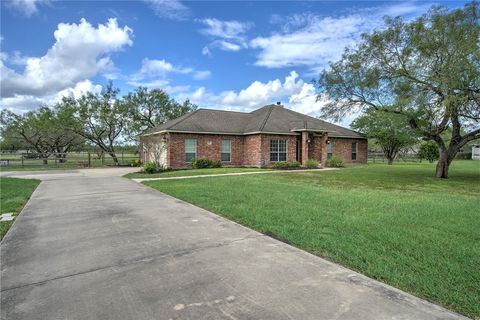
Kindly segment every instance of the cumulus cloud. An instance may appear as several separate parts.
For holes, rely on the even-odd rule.
[[[51,1],[47,0],[11,0],[6,2],[7,6],[11,8],[16,10],[24,15],[24,16],[29,17],[38,12],[38,6],[43,4],[47,4]]]
[[[54,102],[59,94],[74,94],[86,89],[98,90],[100,86],[94,86],[88,79],[102,72],[114,70],[114,64],[109,55],[132,45],[132,31],[128,26],[120,27],[115,19],[109,19],[107,23],[93,26],[83,18],[78,24],[60,23],[54,33],[55,43],[42,57],[27,57],[18,52],[13,52],[12,54],[2,53],[0,61],[0,71],[2,75],[0,79],[1,97],[1,107],[22,112],[41,105]],[[21,72],[11,68],[8,65],[16,65],[23,68]]]
[[[208,91],[205,87],[201,87],[192,92],[183,92],[178,94],[178,98],[183,100],[188,98],[199,105],[215,108],[245,111],[250,111],[264,105],[273,103],[277,101],[284,101],[284,103],[296,110],[309,113],[316,112],[321,106],[320,104],[316,110],[313,106],[306,107],[310,104],[315,105],[316,92],[312,84],[304,82],[295,71],[291,71],[283,80],[276,79],[265,82],[255,81],[245,88],[237,92],[232,90],[224,91],[218,94]]]
[[[243,22],[234,20],[226,21],[220,20],[213,18],[209,18],[205,19],[200,19],[196,21],[206,26],[199,31],[213,40],[201,50],[203,55],[211,56],[211,52],[209,48],[217,48],[226,51],[237,51],[247,47],[246,33],[254,24],[250,22]]]
[[[181,1],[177,0],[145,0],[150,6],[158,17],[163,18],[174,20],[179,20],[179,21],[188,19],[191,13],[189,8],[182,3]]]
[[[62,97],[71,97],[78,98],[87,92],[100,93],[102,89],[102,85],[95,85],[89,80],[85,80],[77,83],[74,87],[66,88],[56,93],[39,97],[40,96],[26,95],[15,95],[11,97],[2,98],[0,104],[2,109],[7,109],[16,113],[22,113],[34,110],[41,106],[54,104],[61,101]]]
[[[8,67],[2,62],[0,66],[2,75],[1,84],[2,97],[11,97],[17,95],[24,95],[41,96],[50,94],[68,87],[73,87],[78,82],[94,76],[100,72],[114,68],[109,54],[132,44],[131,36],[132,30],[126,26],[122,28],[118,26],[116,19],[109,19],[106,24],[100,24],[96,28],[82,18],[79,24],[72,24],[60,23],[54,33],[55,43],[44,56],[26,58],[24,71],[20,74]]]
[[[307,66],[314,70],[318,70],[327,66],[329,61],[334,61],[339,59],[345,47],[355,45],[362,33],[383,27],[383,15],[401,15],[409,18],[420,15],[431,5],[426,3],[419,4],[410,2],[384,6],[380,6],[358,10],[339,16],[326,16],[310,13],[295,14],[288,16],[272,15],[270,19],[271,23],[279,26],[279,30],[268,36],[256,37],[249,42],[249,47],[257,50],[255,65],[270,68],[279,68],[297,66]]]

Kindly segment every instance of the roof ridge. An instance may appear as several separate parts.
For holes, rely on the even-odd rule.
[[[214,109],[204,108],[200,108],[195,111],[198,111],[203,110],[219,112],[238,113],[243,114],[251,114],[248,112],[236,111],[226,110]]]
[[[174,124],[175,125],[179,125],[177,124],[181,123],[192,116],[194,114],[203,109],[200,108],[192,112],[188,115],[186,116],[182,119]],[[170,127],[165,128],[167,129]]]
[[[262,124],[259,129],[259,131],[263,131],[264,128],[267,122],[268,118],[269,118],[274,107],[274,105],[270,105],[269,108],[269,109],[265,118]]]

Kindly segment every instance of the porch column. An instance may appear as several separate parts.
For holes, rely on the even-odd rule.
[[[325,167],[327,163],[328,149],[327,143],[328,139],[328,134],[329,133],[325,132],[322,134],[321,141],[321,160],[320,158],[321,166],[324,167]]]
[[[308,160],[309,149],[308,142],[308,133],[307,131],[303,131],[302,133],[301,146],[302,154],[301,161],[301,165],[304,166],[306,165],[306,161]]]

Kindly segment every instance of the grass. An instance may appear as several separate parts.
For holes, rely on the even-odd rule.
[[[0,177],[0,213],[8,213],[12,212],[18,214],[26,203],[30,196],[39,184],[40,180],[28,179],[20,179],[4,177]],[[4,236],[14,221],[4,221],[0,223],[0,240]]]
[[[233,168],[224,167],[220,168],[214,168],[198,169],[180,170],[168,171],[160,173],[151,174],[139,172],[126,174],[125,177],[132,179],[135,178],[150,178],[169,177],[173,177],[190,176],[197,175],[220,174],[232,173],[251,172],[256,172],[261,171],[272,170],[272,169],[237,167]]]
[[[339,171],[302,172],[282,174],[235,176],[185,180],[151,181],[144,184],[217,213],[261,232],[275,236],[312,253],[336,262],[376,279],[471,317],[480,317],[480,210],[480,162],[468,161],[455,161],[451,167],[450,180],[433,179],[434,164],[396,164],[392,166],[377,164],[346,168]]]

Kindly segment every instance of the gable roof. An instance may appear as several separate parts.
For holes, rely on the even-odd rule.
[[[366,139],[365,136],[355,131],[312,117],[290,110],[279,105],[268,105],[249,113],[207,109],[200,109],[159,125],[146,131],[141,135],[148,135],[166,132],[181,132],[211,134],[230,134],[245,135],[259,133],[282,134],[297,134],[302,131],[328,132],[329,136],[334,137],[355,138]]]

